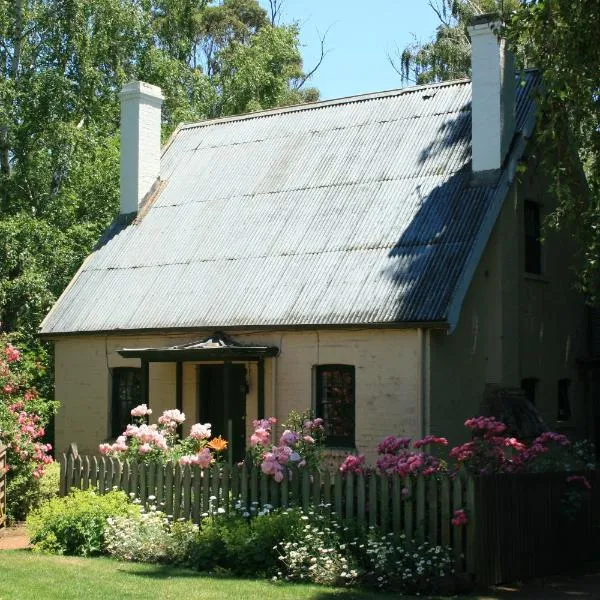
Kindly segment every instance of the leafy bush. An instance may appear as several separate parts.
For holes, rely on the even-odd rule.
[[[139,514],[139,507],[130,504],[124,492],[114,491],[102,496],[90,491],[75,491],[71,496],[56,498],[30,513],[27,519],[27,528],[35,551],[44,553],[89,556],[100,554],[104,551],[107,518]]]
[[[189,522],[171,522],[163,513],[156,511],[152,511],[126,516],[109,517],[105,535],[105,548],[108,553],[118,559],[128,561],[139,562],[181,564],[187,562],[191,551],[191,546],[197,534],[198,528]]]
[[[360,562],[364,569],[362,582],[375,587],[405,593],[423,593],[436,591],[440,585],[440,581],[453,573],[453,562],[450,548],[439,546],[434,546],[426,542],[418,545],[413,541],[406,540],[405,536],[382,535],[372,530],[367,540]]]
[[[189,565],[202,571],[226,570],[236,575],[245,576],[272,576],[278,571],[279,554],[275,547],[287,536],[293,535],[300,529],[301,513],[292,509],[271,511],[267,505],[255,516],[251,516],[256,510],[248,512],[239,510],[228,515],[209,515],[203,521],[199,532],[192,545]]]

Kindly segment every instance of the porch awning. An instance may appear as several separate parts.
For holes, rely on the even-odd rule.
[[[139,358],[148,362],[176,362],[200,360],[205,361],[241,360],[249,361],[258,360],[267,357],[278,356],[279,348],[275,346],[257,346],[243,345],[239,343],[222,333],[216,333],[203,340],[182,345],[150,348],[124,348],[118,351],[121,356],[128,358]]]

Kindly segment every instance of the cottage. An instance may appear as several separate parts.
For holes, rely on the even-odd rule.
[[[182,125],[160,149],[161,89],[136,81],[122,90],[121,212],[45,319],[40,332],[56,346],[56,396],[62,403],[56,422],[56,441],[59,451],[75,440],[82,451],[94,451],[99,443],[121,433],[132,405],[147,401],[156,413],[177,406],[193,421],[212,422],[214,431],[230,438],[236,456],[241,455],[252,419],[265,415],[283,418],[292,410],[313,409],[325,419],[328,444],[334,449],[372,453],[379,439],[391,433],[413,437],[435,432],[460,441],[465,418],[481,413],[484,398],[521,388],[551,427],[562,426],[584,435],[590,415],[577,361],[586,354],[586,314],[582,299],[573,291],[568,241],[553,233],[542,246],[539,226],[553,206],[533,136],[535,116],[532,94],[539,82],[535,71],[515,78],[513,62],[485,17],[472,24],[473,79],[401,89]]]

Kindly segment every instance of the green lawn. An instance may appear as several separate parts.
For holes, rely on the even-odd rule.
[[[315,600],[339,599],[344,600],[373,600],[397,596],[328,588],[309,585],[286,584],[255,580],[246,580],[202,575],[190,570],[167,567],[119,562],[104,558],[85,559],[70,557],[42,556],[24,550],[0,552],[0,600],[70,600],[74,599],[97,600],[116,599],[197,600],[239,600],[256,598],[262,600],[310,599]]]

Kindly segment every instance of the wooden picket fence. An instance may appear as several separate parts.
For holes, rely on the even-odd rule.
[[[324,472],[292,472],[291,479],[277,483],[256,468],[221,465],[203,471],[198,467],[128,463],[105,457],[70,455],[61,456],[60,494],[65,495],[73,489],[94,489],[101,493],[119,488],[147,505],[154,505],[176,519],[183,518],[199,523],[205,514],[221,509],[225,511],[258,509],[267,504],[273,507],[300,507],[304,510],[329,511],[337,516],[388,532],[405,535],[409,540],[449,546],[453,549],[456,570],[470,575],[482,584],[493,584],[558,572],[567,565],[588,558],[593,550],[595,537],[600,529],[600,478],[595,472],[586,474],[592,485],[592,494],[582,489],[582,503],[575,518],[566,519],[564,509],[565,492],[569,489],[565,473],[493,476],[473,478],[462,473],[453,478],[445,476],[412,479],[372,474],[367,476]],[[467,526],[451,526],[453,512],[463,508],[469,517]]]
[[[65,495],[72,489],[94,489],[103,492],[113,489],[120,489],[137,498],[145,505],[155,505],[175,519],[184,518],[199,524],[203,515],[220,508],[225,511],[257,509],[267,504],[273,507],[301,507],[304,511],[314,510],[329,511],[345,519],[352,519],[363,525],[378,527],[382,532],[403,534],[410,540],[450,546],[454,549],[457,569],[469,572],[471,555],[467,554],[469,527],[452,527],[451,522],[453,511],[462,507],[469,512],[473,496],[473,481],[462,475],[453,479],[449,477],[419,479],[415,482],[395,476],[336,474],[302,471],[291,473],[291,479],[278,483],[254,467],[220,465],[205,470],[190,466],[129,463],[106,457],[62,455],[60,493]]]
[[[0,445],[0,529],[6,526],[6,458],[7,456],[6,451],[6,447]]]

